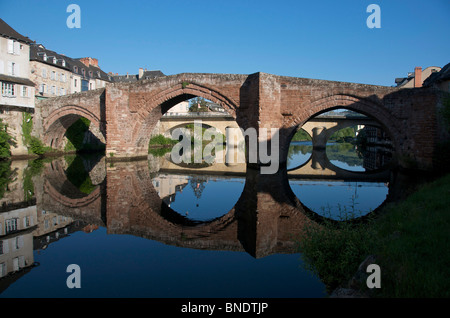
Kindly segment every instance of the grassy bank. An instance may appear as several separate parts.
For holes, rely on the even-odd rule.
[[[381,270],[381,288],[370,290],[372,297],[450,297],[450,252],[447,245],[450,240],[450,174],[435,181],[425,185],[402,202],[386,206],[380,214],[363,224],[353,224],[344,222],[336,223],[329,222],[319,226],[307,226],[304,234],[298,241],[298,248],[304,259],[306,267],[318,275],[325,283],[329,292],[338,286],[349,287],[345,285],[357,271],[360,264],[369,255],[374,255]],[[360,287],[364,291],[368,291],[364,280]]]

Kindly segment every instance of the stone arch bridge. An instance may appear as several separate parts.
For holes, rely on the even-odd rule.
[[[401,164],[414,160],[417,166],[425,169],[432,168],[434,150],[442,135],[438,109],[442,103],[442,92],[429,88],[403,89],[381,86],[272,75],[265,73],[255,73],[250,75],[232,74],[206,74],[188,73],[130,83],[117,83],[109,84],[103,89],[48,99],[37,103],[35,113],[33,134],[43,139],[45,143],[59,149],[66,129],[80,117],[85,117],[98,127],[105,137],[107,157],[126,158],[146,157],[151,133],[159,119],[170,108],[180,102],[198,96],[205,98],[221,105],[235,120],[241,129],[254,128],[279,128],[279,162],[285,163],[290,141],[296,130],[314,116],[336,108],[344,107],[374,118],[390,136],[397,156]]]

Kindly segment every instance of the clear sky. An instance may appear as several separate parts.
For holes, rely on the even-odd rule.
[[[302,1],[230,0],[224,1],[210,0],[110,1],[104,0],[46,0],[12,1],[0,0],[0,17],[20,33],[56,52],[75,58],[90,56],[98,59],[100,67],[107,72],[137,74],[140,66],[152,70],[160,70],[167,75],[186,72],[205,73],[226,73],[247,74],[262,72],[279,75],[392,86],[396,77],[404,77],[417,66],[443,66],[450,62],[450,0],[328,0]],[[381,9],[381,29],[369,29],[365,22],[370,14],[365,11],[370,3],[378,4]],[[66,21],[71,13],[65,11],[71,2],[81,7],[81,28],[67,28]]]

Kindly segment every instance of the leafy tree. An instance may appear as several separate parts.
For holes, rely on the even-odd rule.
[[[190,104],[189,109],[190,112],[205,112],[209,111],[208,105],[208,101],[205,99],[201,97],[198,97],[191,99],[189,103]]]
[[[10,147],[14,142],[14,138],[10,135],[8,134],[7,129],[7,125],[5,125],[2,121],[2,119],[0,119],[0,160],[8,158],[11,156]]]

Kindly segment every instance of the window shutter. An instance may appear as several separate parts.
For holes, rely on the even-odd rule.
[[[13,69],[12,71],[13,66],[12,62],[8,61],[8,68],[7,73],[8,75],[12,75],[12,73]]]
[[[4,64],[3,60],[0,60],[0,73],[2,74],[6,73],[4,71]]]
[[[20,55],[20,43],[16,41],[15,43],[14,41],[14,54],[16,55]]]
[[[20,77],[20,67],[18,66],[21,66],[17,63],[15,63],[14,68],[15,68],[14,71],[14,75]]]
[[[10,39],[8,39],[8,53],[13,54],[14,52],[14,41]]]
[[[9,252],[9,240],[3,240],[3,253],[6,254]]]

